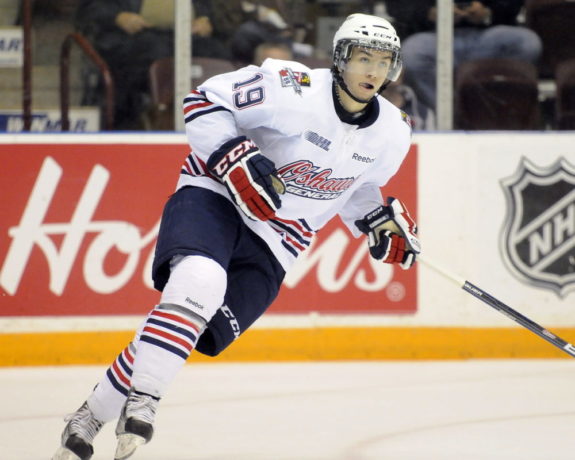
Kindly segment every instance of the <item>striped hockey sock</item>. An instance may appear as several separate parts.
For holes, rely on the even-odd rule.
[[[119,392],[125,396],[127,396],[131,385],[131,379],[135,354],[135,348],[131,343],[121,352],[106,372],[106,375],[113,387]]]
[[[103,422],[108,422],[118,417],[120,413],[131,385],[131,379],[136,348],[131,342],[118,356],[107,370],[105,375],[88,398],[87,402],[97,419]]]
[[[105,375],[88,398],[88,405],[100,421],[105,422],[110,421],[118,417],[131,387],[135,386],[138,390],[159,397],[184,363],[196,344],[205,322],[200,318],[193,318],[183,310],[162,308],[165,305],[159,305],[152,311],[140,329],[133,343],[129,344],[117,357],[107,370]],[[136,348],[138,356],[142,355],[139,375],[134,379]]]
[[[186,360],[193,349],[199,337],[200,332],[203,325],[200,320],[194,321],[188,316],[185,316],[178,311],[155,308],[149,316],[144,327],[140,338],[140,342],[144,342],[154,345],[163,349]]]
[[[166,388],[183,365],[194,348],[205,324],[204,319],[188,314],[182,307],[169,308],[165,305],[160,305],[151,312],[146,321],[139,337],[138,350],[131,380],[131,385],[139,391],[158,397],[162,396]]]

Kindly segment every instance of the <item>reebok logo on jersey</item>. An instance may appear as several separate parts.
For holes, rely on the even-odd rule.
[[[298,160],[282,167],[277,170],[286,185],[286,192],[292,194],[308,198],[319,200],[331,200],[337,198],[354,184],[356,177],[340,178],[332,178],[331,175],[333,171],[329,168],[321,170],[311,162],[306,160]]]
[[[304,138],[313,144],[321,148],[326,151],[330,151],[329,150],[331,144],[331,141],[325,138],[314,132],[310,131],[305,131],[304,134]]]
[[[356,153],[355,152],[352,156],[352,160],[353,158],[354,160],[366,163],[373,163],[375,160],[375,158],[372,158],[367,156],[363,156]]]

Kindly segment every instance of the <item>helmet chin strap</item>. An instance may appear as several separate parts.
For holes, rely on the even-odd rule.
[[[350,97],[355,101],[359,103],[365,104],[369,103],[369,102],[372,98],[368,100],[358,98],[352,94],[340,73],[338,69],[334,66],[332,70],[332,72],[336,81],[336,82],[341,89]]]
[[[368,104],[372,99],[376,97],[376,94],[380,94],[389,85],[390,81],[384,82],[377,92],[372,97],[367,100],[358,98],[352,94],[344,80],[340,72],[335,65],[332,69],[332,73],[339,87],[343,89],[344,92],[356,102],[364,104]]]

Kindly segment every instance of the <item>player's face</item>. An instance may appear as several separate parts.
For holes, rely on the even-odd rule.
[[[356,46],[352,49],[351,55],[345,66],[343,72],[343,78],[348,88],[353,95],[359,99],[369,101],[376,93],[385,81],[389,72],[392,60],[392,55],[391,51],[383,51],[370,48],[364,48]]]

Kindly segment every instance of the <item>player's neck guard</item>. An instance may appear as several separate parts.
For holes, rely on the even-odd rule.
[[[375,96],[370,100],[362,111],[353,113],[346,110],[343,106],[339,98],[336,87],[337,83],[335,80],[332,87],[332,96],[336,113],[341,121],[348,124],[357,125],[359,129],[369,127],[376,121],[379,116],[380,109],[379,108],[379,104]]]

